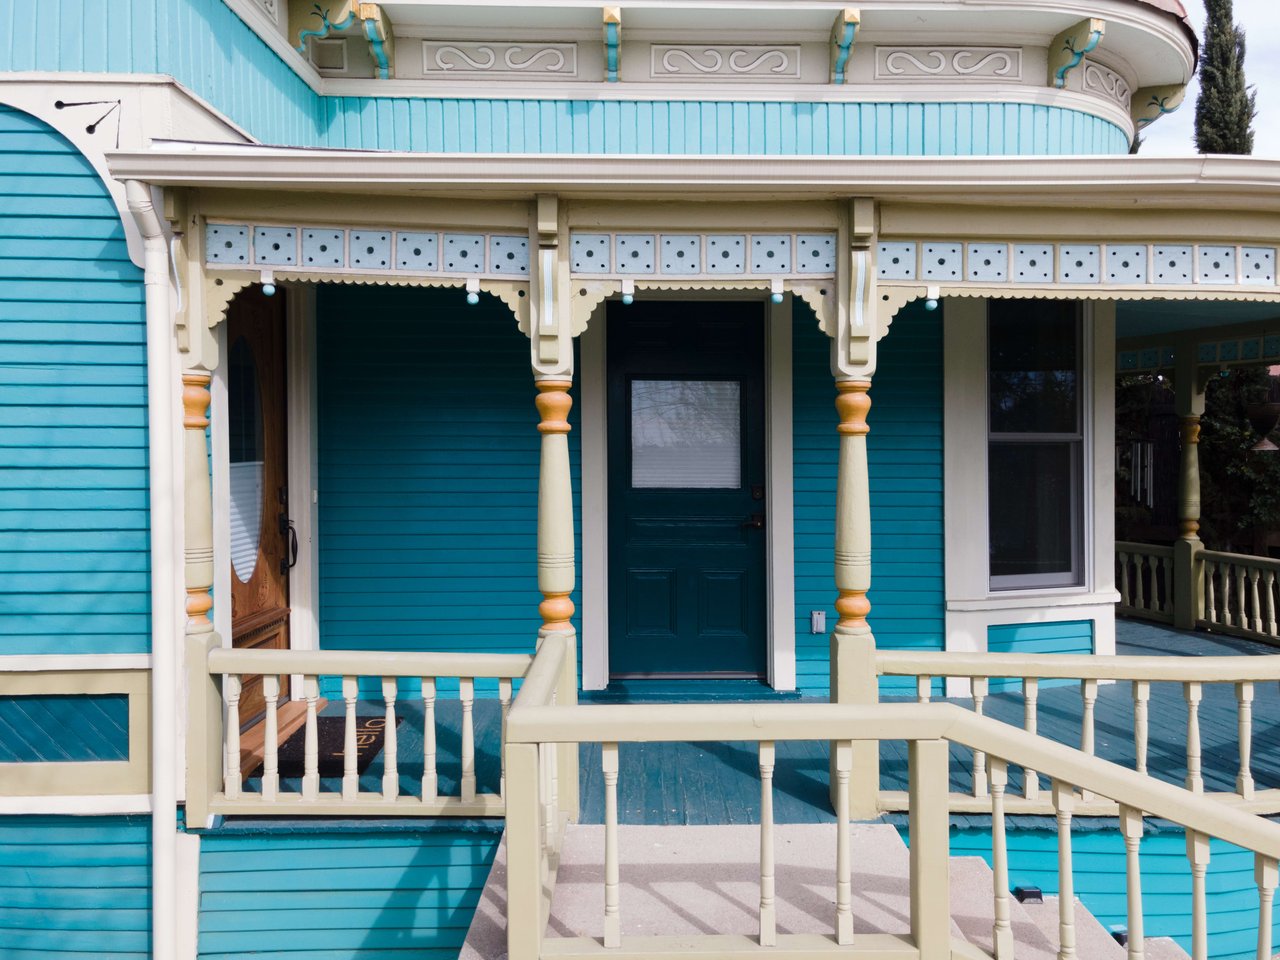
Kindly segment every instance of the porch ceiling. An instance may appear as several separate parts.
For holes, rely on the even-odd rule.
[[[1219,301],[1122,301],[1117,304],[1117,340],[1138,339],[1193,332],[1248,323],[1273,324],[1276,332],[1280,332],[1280,305],[1272,303]]]

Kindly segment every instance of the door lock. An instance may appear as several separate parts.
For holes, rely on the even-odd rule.
[[[744,529],[764,529],[765,525],[765,518],[764,513],[754,513],[745,521],[740,525]]]

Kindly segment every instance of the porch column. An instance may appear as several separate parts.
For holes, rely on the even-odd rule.
[[[212,633],[213,626],[209,613],[213,605],[211,593],[214,577],[211,484],[206,439],[209,418],[211,373],[205,370],[186,370],[182,375],[182,394],[184,450],[183,456],[184,470],[185,590],[186,632],[188,636]]]
[[[539,634],[573,629],[571,620],[575,607],[570,597],[576,585],[572,495],[568,438],[570,427],[568,415],[573,403],[568,391],[573,384],[567,379],[548,379],[535,382],[539,392],[535,401],[541,420],[538,426],[541,437],[537,534],[538,586],[544,598],[538,608],[544,623]]]
[[[1196,355],[1197,343],[1193,340],[1181,340],[1175,348],[1175,403],[1180,425],[1181,449],[1178,491],[1179,538],[1174,545],[1174,626],[1180,629],[1192,630],[1203,614],[1204,597],[1203,562],[1201,557],[1204,547],[1198,535],[1201,506],[1200,499],[1200,471],[1198,450],[1201,418],[1205,407],[1205,383],[1201,377]]]

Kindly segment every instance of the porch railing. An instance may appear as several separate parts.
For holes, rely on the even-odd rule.
[[[1116,546],[1117,585],[1121,596],[1118,612],[1127,616],[1170,624],[1174,618],[1173,592],[1174,588],[1173,548],[1169,546],[1117,541]]]
[[[1280,639],[1277,629],[1277,589],[1280,570],[1280,561],[1267,558],[1202,550],[1204,607],[1198,625],[1204,628],[1247,638],[1274,641]]]
[[[1194,955],[1203,958],[1208,934],[1205,881],[1210,837],[1235,844],[1254,853],[1258,894],[1258,957],[1271,957],[1272,908],[1280,849],[1280,825],[950,704],[769,704],[557,705],[551,700],[554,680],[572,654],[569,640],[557,637],[545,641],[510,712],[507,733],[507,934],[510,960],[581,956],[631,957],[697,953],[740,956],[759,952],[803,957],[834,951],[886,958],[986,957],[1009,960],[1014,950],[1005,831],[1008,765],[1036,769],[1044,779],[1059,832],[1059,956],[1075,956],[1075,903],[1072,891],[1071,819],[1087,797],[1104,798],[1118,812],[1125,843],[1129,958],[1143,956],[1143,912],[1139,852],[1145,815],[1168,819],[1186,829],[1191,873]],[[692,741],[745,741],[758,746],[761,791],[758,935],[723,934],[674,938],[627,937],[622,932],[627,905],[622,899],[618,817],[619,743]],[[774,914],[772,776],[776,742],[833,740],[835,764],[835,898],[828,937],[778,934]],[[850,775],[855,746],[883,741],[906,742],[909,759],[910,935],[853,935]],[[556,790],[556,768],[547,753],[588,743],[600,745],[605,796],[603,939],[549,937],[548,926],[563,812],[546,806]],[[950,927],[948,757],[953,745],[984,757],[985,809],[992,817],[994,949],[991,955],[952,939]]]
[[[190,638],[187,654],[190,709],[187,743],[188,767],[186,807],[189,824],[203,824],[214,814],[317,816],[503,816],[505,807],[501,782],[497,792],[478,791],[476,775],[475,680],[496,680],[504,729],[515,683],[528,672],[533,661],[531,655],[256,650],[223,648],[220,637]],[[281,779],[279,759],[279,699],[282,676],[300,677],[305,710],[302,771],[295,785]],[[330,678],[343,700],[343,767],[339,789],[324,789],[319,770],[318,704],[322,678]],[[402,794],[396,719],[402,681],[411,681],[422,710],[422,772],[417,795]],[[358,710],[363,680],[383,711],[383,771],[379,790],[363,789],[357,762]],[[456,679],[460,718],[456,795],[441,795],[436,716],[441,679]],[[265,706],[261,774],[249,782],[241,775],[241,730],[247,718],[240,713],[240,697],[246,678],[261,677]],[[556,687],[559,696],[576,701],[576,677],[572,661]],[[576,765],[571,789],[576,794]]]

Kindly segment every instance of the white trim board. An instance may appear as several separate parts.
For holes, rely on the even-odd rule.
[[[77,816],[92,816],[130,814],[142,814],[152,812],[151,796],[147,794],[121,795],[0,797],[0,815],[47,814]]]
[[[796,682],[795,637],[792,409],[792,299],[789,293],[779,306],[766,300],[765,350],[766,444],[766,545],[768,681],[777,691],[794,691]],[[606,303],[598,305],[580,341],[581,418],[582,608],[582,689],[603,690],[609,683],[608,544],[608,496],[607,341]],[[695,293],[682,293],[681,298],[695,299]]]

